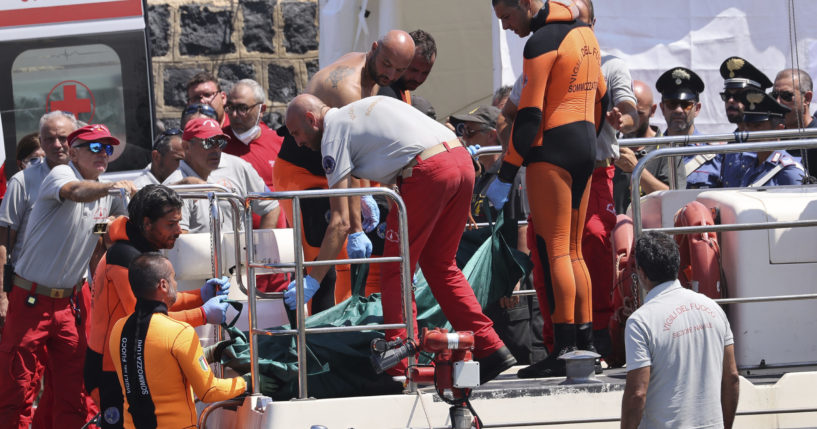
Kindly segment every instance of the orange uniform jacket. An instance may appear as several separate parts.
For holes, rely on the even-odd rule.
[[[128,280],[128,267],[131,261],[142,253],[157,250],[142,238],[141,235],[126,217],[119,217],[109,227],[109,234],[114,243],[100,261],[94,274],[90,335],[88,339],[88,345],[91,350],[102,355],[102,371],[114,372],[113,362],[106,346],[112,327],[117,320],[133,312],[136,302]],[[170,314],[172,318],[186,322],[193,326],[203,325],[206,321],[204,312],[201,308],[202,302],[199,290],[180,292]]]
[[[596,39],[590,27],[574,19],[572,9],[558,1],[546,2],[538,14],[532,19],[531,28],[534,32],[524,46],[523,88],[512,132],[512,140],[500,171],[500,176],[504,182],[512,182],[519,167],[524,163],[542,161],[561,166],[569,170],[578,162],[589,162],[591,169],[594,162],[595,140],[587,141],[588,127],[592,136],[602,123],[602,99],[606,92],[606,83],[600,71],[600,61],[601,53]]]
[[[246,384],[243,378],[220,379],[215,377],[204,357],[198,336],[190,325],[167,316],[167,308],[164,303],[139,300],[132,316],[118,320],[113,326],[110,341],[106,349],[114,358],[114,365],[125,398],[124,413],[124,428],[196,428],[197,418],[193,394],[205,403],[229,399],[245,392]]]

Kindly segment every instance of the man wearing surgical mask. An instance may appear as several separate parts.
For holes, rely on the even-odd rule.
[[[252,79],[243,79],[234,84],[227,96],[227,100],[224,109],[229,118],[230,125],[222,129],[229,138],[229,143],[224,147],[223,152],[240,157],[250,163],[271,191],[275,190],[272,177],[272,169],[282,144],[283,138],[269,128],[261,121],[261,117],[266,110],[266,92],[262,86]],[[282,227],[286,226],[283,214],[279,219],[277,226]],[[258,218],[254,216],[254,228],[258,227]]]

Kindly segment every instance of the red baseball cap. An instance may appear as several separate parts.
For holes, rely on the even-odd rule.
[[[97,124],[92,124],[81,127],[70,134],[67,139],[69,143],[69,146],[73,146],[73,144],[76,140],[91,141],[89,142],[98,141],[103,141],[112,145],[119,145],[120,143],[118,139],[112,136],[109,130],[105,125]]]
[[[190,142],[191,138],[205,139],[216,136],[222,136],[227,137],[227,135],[223,133],[219,123],[213,119],[204,117],[201,117],[190,120],[185,126],[182,139]]]

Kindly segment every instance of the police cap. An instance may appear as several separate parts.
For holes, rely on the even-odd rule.
[[[743,122],[761,122],[766,121],[773,117],[777,117],[782,118],[791,109],[779,103],[768,94],[758,89],[751,88],[745,91],[740,95],[741,101],[744,106],[744,111]]]
[[[731,89],[756,88],[765,90],[773,85],[768,77],[745,59],[735,56],[727,58],[721,65],[720,73],[724,80],[724,85],[725,89]]]
[[[691,70],[683,67],[675,67],[663,73],[656,82],[656,88],[661,94],[663,99],[674,100],[698,100],[698,96],[704,89],[704,84],[698,75]]]

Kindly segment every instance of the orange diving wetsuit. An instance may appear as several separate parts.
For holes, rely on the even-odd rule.
[[[167,316],[167,308],[164,303],[139,299],[133,314],[116,322],[112,329],[110,341],[106,348],[114,358],[114,365],[125,399],[124,428],[197,428],[197,416],[193,394],[205,403],[229,399],[245,392],[246,384],[243,378],[217,379],[204,358],[198,335],[190,325]]]
[[[600,69],[600,49],[590,27],[578,21],[573,21],[569,8],[558,2],[546,2],[531,22],[533,34],[524,47],[524,84],[512,133],[512,139],[498,175],[503,182],[512,182],[519,167],[526,163],[527,189],[537,246],[543,266],[550,270],[552,290],[537,290],[539,294],[547,293],[549,299],[539,301],[551,303],[553,324],[579,324],[592,321],[591,285],[588,272],[581,253],[581,239],[587,204],[589,182],[594,166],[596,133],[601,124],[606,85]],[[563,335],[562,341],[575,343],[575,334]]]
[[[104,428],[114,428],[121,427],[121,413],[123,400],[107,345],[111,330],[115,322],[133,312],[136,304],[136,299],[132,292],[128,278],[128,266],[133,259],[145,252],[158,250],[145,240],[133,224],[125,217],[119,217],[109,225],[109,234],[114,243],[102,258],[96,268],[92,289],[93,295],[90,330],[84,370],[85,386],[100,406],[103,419],[100,426]],[[180,292],[169,316],[195,326],[203,325],[206,321],[204,311],[200,308],[203,304],[199,290]],[[108,409],[115,406],[119,412]]]

